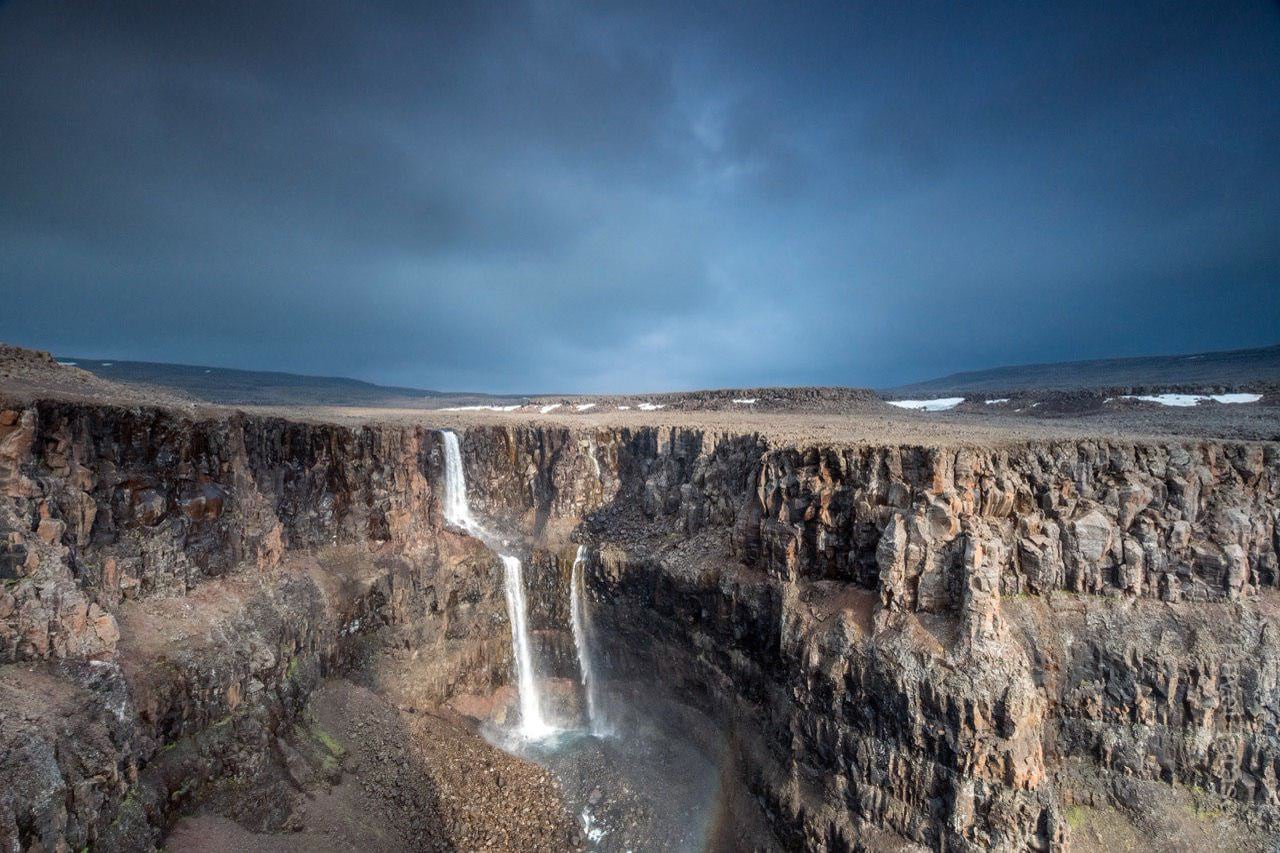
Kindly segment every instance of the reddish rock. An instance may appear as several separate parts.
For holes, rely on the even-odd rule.
[[[36,532],[37,537],[46,543],[52,545],[56,545],[61,543],[66,527],[65,523],[62,520],[48,517],[41,519],[37,527]]]

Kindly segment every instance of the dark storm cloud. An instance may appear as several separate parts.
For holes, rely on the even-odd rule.
[[[986,364],[1266,344],[1280,327],[1280,12],[1269,4],[990,4],[964,11],[947,4],[621,4],[227,3],[15,2],[0,5],[0,338],[77,354],[341,374],[430,387],[502,390],[618,390],[763,383],[885,384]]]

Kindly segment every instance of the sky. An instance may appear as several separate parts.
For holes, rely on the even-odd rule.
[[[8,0],[0,14],[0,339],[70,355],[338,375],[422,388],[503,392],[627,392],[777,384],[886,386],[1000,364],[1236,348],[1280,343],[1280,6],[1275,2],[871,3],[359,2],[220,2]]]

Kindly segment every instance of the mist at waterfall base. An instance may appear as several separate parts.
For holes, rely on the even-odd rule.
[[[528,596],[533,581],[520,558],[511,552],[518,548],[480,523],[471,513],[459,438],[453,431],[442,431],[445,475],[443,508],[446,521],[482,541],[499,555],[503,565],[504,592],[511,626],[513,665],[519,717],[514,725],[481,727],[486,737],[498,747],[544,766],[556,777],[576,818],[588,849],[610,851],[654,849],[694,851],[708,849],[716,820],[723,808],[721,759],[727,759],[722,738],[714,731],[691,732],[687,714],[666,710],[654,673],[654,685],[612,684],[601,677],[609,640],[594,631],[586,572],[589,561],[588,548],[579,546],[570,570],[568,587],[570,624],[577,660],[578,677],[574,685],[582,713],[574,715],[546,701],[545,688],[550,682],[563,689],[565,681],[546,678],[530,638]]]

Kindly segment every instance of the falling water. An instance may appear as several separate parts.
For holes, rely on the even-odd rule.
[[[603,478],[601,466],[598,457],[598,447],[595,437],[591,436],[588,440],[589,457],[597,480],[603,482]]]
[[[570,596],[570,609],[573,635],[587,708],[588,723],[593,734],[602,734],[603,726],[598,711],[594,688],[594,681],[587,635],[585,611],[583,596],[583,577],[586,560],[586,547],[580,544],[571,571]]]
[[[471,531],[476,531],[480,529],[471,514],[466,492],[465,476],[458,437],[454,432],[446,430],[442,432],[445,452],[444,516],[447,521]]]
[[[528,739],[540,739],[552,731],[543,718],[529,643],[526,617],[527,613],[520,560],[511,555],[500,555],[505,571],[506,600],[512,629],[512,636],[521,715],[520,733]]]
[[[504,566],[506,604],[511,625],[514,657],[521,717],[519,732],[526,739],[540,739],[554,731],[544,720],[533,666],[527,626],[527,609],[520,560],[514,556],[498,553]],[[467,498],[465,477],[458,438],[454,432],[445,430],[442,434],[445,451],[444,516],[447,521],[463,528],[492,546],[488,533],[472,516]]]

